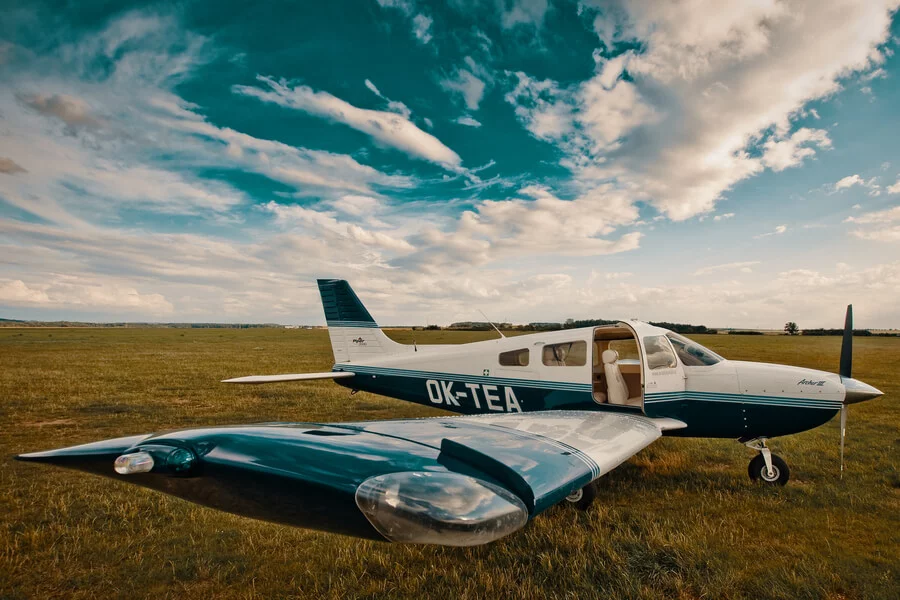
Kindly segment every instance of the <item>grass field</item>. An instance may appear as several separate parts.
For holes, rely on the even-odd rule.
[[[352,396],[331,382],[229,387],[216,382],[226,377],[250,374],[328,370],[333,362],[325,330],[1,329],[0,334],[0,598],[318,598],[392,597],[483,598],[899,598],[900,588],[900,339],[856,338],[854,376],[883,390],[886,397],[851,407],[845,478],[839,481],[837,420],[810,432],[771,441],[770,446],[790,464],[793,480],[783,490],[752,486],[745,471],[753,452],[730,440],[661,439],[603,479],[596,504],[584,514],[564,505],[552,508],[516,534],[491,545],[469,549],[389,545],[278,526],[213,511],[159,493],[76,472],[13,461],[10,455],[130,434],[204,425],[273,421],[339,421],[439,415],[441,411],[362,393]],[[693,336],[729,358],[785,363],[836,371],[840,338]],[[415,332],[418,343],[470,341],[490,337],[491,333]],[[399,341],[411,341],[412,331],[392,332]]]

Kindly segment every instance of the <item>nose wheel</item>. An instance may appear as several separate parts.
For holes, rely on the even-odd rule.
[[[748,473],[751,480],[769,485],[784,486],[789,480],[790,472],[786,462],[780,457],[771,453],[766,446],[766,441],[763,437],[745,442],[745,445],[752,449],[758,450],[759,454],[751,460],[748,466]]]

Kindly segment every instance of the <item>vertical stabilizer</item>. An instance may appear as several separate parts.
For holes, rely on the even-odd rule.
[[[393,341],[385,335],[349,285],[346,280],[330,279],[317,280],[336,363],[358,362],[366,359],[400,352],[404,346]]]

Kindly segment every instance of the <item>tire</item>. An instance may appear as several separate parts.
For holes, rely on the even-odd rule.
[[[566,501],[571,504],[576,508],[583,511],[588,509],[596,498],[596,489],[593,483],[589,483],[588,485],[576,490],[566,497]]]
[[[773,477],[768,477],[765,461],[761,453],[751,460],[748,467],[748,473],[751,480],[768,485],[774,485],[783,486],[788,482],[790,475],[789,469],[785,461],[781,457],[771,454],[773,473]]]

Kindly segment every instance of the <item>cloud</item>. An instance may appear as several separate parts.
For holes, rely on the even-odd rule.
[[[780,235],[786,232],[788,228],[786,225],[777,225],[773,231],[767,233],[761,234],[754,236],[754,239],[758,239],[775,235]]]
[[[710,266],[699,269],[694,272],[694,276],[699,276],[726,271],[739,271],[743,273],[751,273],[752,271],[751,267],[760,263],[760,261],[745,261],[743,262],[735,262]]]
[[[855,217],[849,217],[845,219],[845,222],[861,224],[876,224],[900,221],[900,206],[896,206],[885,210],[871,212]]]
[[[900,178],[898,178],[897,182],[890,186],[888,186],[887,191],[890,194],[900,194]]]
[[[4,157],[0,157],[0,173],[5,174],[11,174],[24,173],[28,171],[11,159]]]
[[[871,229],[859,229],[851,231],[851,234],[862,239],[884,242],[900,242],[900,225],[882,227]]]
[[[406,117],[392,112],[363,109],[354,106],[326,92],[317,92],[304,85],[298,85],[292,88],[284,82],[278,82],[269,77],[257,76],[258,80],[268,86],[269,90],[251,86],[237,85],[232,88],[235,93],[253,97],[289,108],[303,111],[329,120],[347,125],[372,137],[379,142],[406,153],[411,156],[432,162],[450,170],[458,171],[461,166],[461,158],[432,135],[421,130]]]
[[[454,122],[460,125],[477,128],[481,127],[482,125],[480,122],[468,115],[463,115],[455,120]]]
[[[640,215],[626,196],[609,186],[596,188],[572,200],[561,200],[547,188],[540,186],[527,186],[519,190],[517,197],[506,200],[488,200],[477,203],[472,210],[463,212],[453,228],[442,230],[429,226],[409,238],[419,250],[396,264],[432,273],[447,269],[447,265],[484,265],[504,258],[543,255],[572,256],[593,256],[626,252],[638,248],[642,234],[635,231],[620,234],[617,239],[608,239],[620,227],[634,223]]]
[[[861,239],[883,242],[895,242],[900,241],[900,205],[888,209],[866,213],[858,216],[845,218],[844,223],[854,223],[858,225],[870,226],[851,230],[850,234]]]
[[[719,199],[737,183],[768,168],[779,170],[797,166],[817,149],[829,147],[824,130],[790,131],[808,103],[837,93],[844,79],[882,64],[885,56],[878,47],[889,38],[891,17],[897,1],[846,4],[842,0],[783,2],[721,2],[659,3],[643,0],[617,4],[586,0],[582,5],[607,49],[619,43],[637,44],[642,48],[626,60],[610,57],[623,63],[629,80],[620,80],[611,91],[626,85],[616,94],[581,95],[586,106],[569,111],[567,98],[555,91],[569,89],[554,82],[543,82],[542,96],[527,109],[523,123],[539,138],[555,141],[566,152],[576,178],[582,181],[616,180],[623,186],[641,190],[658,210],[676,221],[711,211]],[[606,118],[596,120],[603,126],[593,133],[595,155],[584,161],[584,144],[572,144],[572,117],[597,105]],[[594,89],[606,90],[621,65],[617,63],[606,78],[600,70]],[[790,85],[772,87],[772,81],[789,81]],[[608,64],[598,60],[598,70]]]
[[[413,27],[413,33],[418,41],[423,44],[428,44],[432,37],[430,32],[433,21],[431,18],[423,14],[418,14],[412,19]]]
[[[382,8],[399,10],[405,17],[411,18],[412,32],[418,42],[424,45],[429,43],[432,38],[431,29],[433,22],[432,18],[422,13],[416,14],[416,3],[412,0],[376,0]]]
[[[720,215],[716,215],[713,217],[714,221],[719,221],[729,219],[734,217],[736,213],[725,213]]]
[[[841,179],[834,184],[834,190],[838,191],[849,188],[855,185],[864,185],[864,180],[857,174],[847,176]]]
[[[57,94],[52,95],[38,94],[23,94],[18,96],[20,101],[31,108],[44,115],[54,117],[66,124],[73,131],[81,128],[96,129],[102,126],[101,121],[91,114],[91,107],[81,99],[72,96]]]
[[[881,193],[881,189],[877,182],[877,177],[870,178],[869,180],[865,180],[857,174],[853,174],[842,178],[833,185],[833,194],[856,186],[864,187],[869,190],[868,195],[873,196],[879,196]]]
[[[858,78],[862,82],[869,82],[875,79],[883,78],[887,78],[887,72],[882,68],[880,67],[873,70],[868,73],[863,74]]]
[[[456,68],[452,74],[439,82],[444,89],[460,95],[464,100],[466,107],[470,110],[478,110],[488,84],[493,82],[493,77],[489,71],[475,61],[468,55],[464,60],[468,68]]]
[[[789,136],[783,139],[769,138],[763,145],[762,164],[777,172],[782,171],[787,168],[799,166],[805,159],[815,155],[815,150],[810,146],[815,145],[821,148],[831,148],[831,142],[826,131],[822,129],[801,128]]]
[[[367,230],[357,225],[338,221],[332,213],[314,210],[297,205],[283,205],[274,202],[270,202],[263,207],[275,216],[276,222],[282,225],[296,226],[308,230],[313,235],[320,238],[322,233],[327,237],[334,237],[341,238],[363,247],[371,247],[400,252],[406,252],[414,250],[413,246],[406,241],[381,232]]]
[[[27,284],[21,280],[0,280],[0,304],[8,306],[36,306],[44,308],[88,309],[92,311],[110,311],[114,313],[135,311],[152,315],[165,315],[173,313],[173,306],[163,295],[156,293],[141,294],[136,288],[104,282],[97,282],[75,277],[57,276],[54,281],[48,282]]]
[[[368,89],[373,92],[376,96],[383,97],[381,93],[374,83],[372,83],[369,79],[365,79],[365,84]]]
[[[497,0],[497,4],[500,11],[500,19],[501,25],[505,30],[520,25],[528,25],[540,28],[543,23],[545,15],[549,8],[548,0]]]

